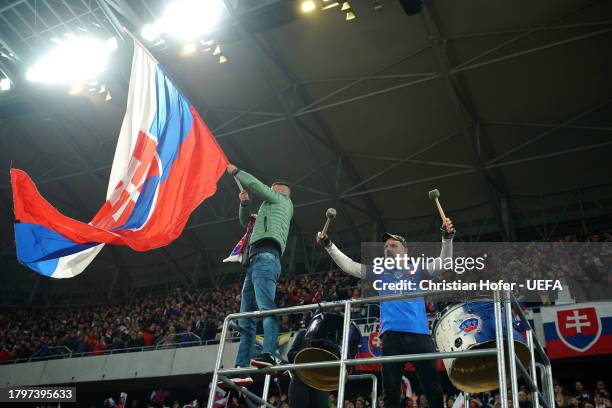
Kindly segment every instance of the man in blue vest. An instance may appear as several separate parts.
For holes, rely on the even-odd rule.
[[[380,307],[382,355],[387,356],[406,354],[430,353],[435,351],[432,340],[429,335],[428,321],[423,297],[381,302]],[[419,281],[437,272],[437,268],[441,268],[441,262],[433,262],[420,267],[405,270],[385,268],[376,278],[382,290],[378,290],[379,295],[385,295],[404,292],[404,290],[389,290],[385,284],[403,281],[413,281],[417,290]],[[443,408],[443,397],[434,360],[412,362],[428,399],[430,408]],[[405,362],[383,364],[382,373],[385,408],[400,408],[401,383]],[[317,243],[325,248],[334,261],[345,273],[361,279],[366,279],[367,267],[352,260],[335,246],[328,236],[317,233]],[[407,243],[404,237],[394,234],[384,233],[382,237],[385,258],[408,255]],[[452,258],[452,241],[455,231],[451,219],[447,218],[441,226],[442,238],[442,249],[440,255],[442,259]]]

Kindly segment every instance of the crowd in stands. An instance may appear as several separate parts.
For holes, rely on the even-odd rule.
[[[228,287],[213,289],[196,289],[188,291],[178,288],[165,297],[136,299],[124,303],[80,308],[35,308],[0,311],[0,363],[12,360],[26,361],[33,356],[37,358],[72,352],[72,355],[97,355],[128,348],[161,347],[177,344],[189,344],[198,341],[218,341],[225,315],[239,310],[240,300],[240,286],[236,284]],[[355,291],[356,280],[340,272],[335,271],[319,275],[307,275],[289,279],[280,279],[277,289],[277,305],[281,307],[348,298],[352,296],[359,296],[359,291]],[[280,332],[292,331],[304,325],[307,316],[292,315],[280,317]]]
[[[197,341],[218,341],[223,320],[226,315],[239,310],[240,298],[240,285],[236,284],[225,288],[183,290],[179,288],[165,296],[134,299],[123,303],[81,308],[70,307],[17,309],[0,311],[0,363],[17,360],[26,362],[30,357],[44,358],[56,355],[97,355],[131,348],[160,347],[182,344],[192,344]],[[280,307],[360,297],[361,293],[357,280],[339,271],[331,271],[326,273],[282,279],[278,281],[276,303]],[[612,263],[612,253],[603,254],[604,259],[599,258],[579,257],[558,251],[568,259],[559,263],[569,272],[589,269],[590,274],[580,273],[580,280],[588,276],[612,278],[612,271],[601,271],[601,267],[609,268]],[[549,268],[544,268],[537,255],[539,250],[536,242],[529,245],[533,261],[522,267],[531,278],[556,278]],[[612,230],[582,236],[572,235],[559,238],[556,242],[612,242]],[[311,314],[305,313],[301,315],[280,316],[280,332],[292,331],[304,326]],[[585,282],[592,297],[597,290],[606,290],[612,282],[602,285],[593,278]],[[581,285],[572,279],[569,286],[575,298],[579,301]],[[365,308],[358,308],[352,312],[355,319],[365,317]],[[542,303],[551,303],[544,292]],[[605,298],[609,298],[609,293],[604,293]]]

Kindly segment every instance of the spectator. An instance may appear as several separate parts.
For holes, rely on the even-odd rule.
[[[93,355],[101,355],[105,353],[107,349],[106,341],[104,336],[101,336],[98,341],[95,345],[93,349]]]
[[[578,400],[587,401],[592,399],[591,397],[591,393],[585,390],[584,386],[581,381],[576,381],[574,386],[575,390],[575,396]]]

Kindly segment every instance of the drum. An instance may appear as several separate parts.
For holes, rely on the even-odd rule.
[[[434,322],[432,331],[438,348],[440,352],[462,351],[489,348],[495,348],[495,326],[493,301],[489,299],[481,299],[471,302],[449,305]],[[465,392],[472,393],[490,391],[499,388],[497,361],[497,356],[485,356],[481,357],[444,359],[444,364],[450,380],[455,387]],[[530,360],[529,350],[523,334],[514,327],[514,346],[515,352],[522,364],[527,367]],[[506,338],[504,309],[502,304],[502,327]],[[507,346],[506,347],[505,356],[507,368],[509,363]]]
[[[327,313],[319,313],[314,316],[304,336],[303,347],[296,355],[294,360],[295,364],[339,360],[342,341],[342,333],[344,318],[341,314]],[[340,367],[329,367],[327,368],[305,369],[296,369],[296,374],[304,383],[318,390],[327,391],[338,390]],[[361,341],[361,332],[355,323],[351,322],[349,329],[348,349],[347,358],[354,359]]]

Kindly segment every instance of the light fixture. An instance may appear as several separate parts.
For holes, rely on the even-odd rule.
[[[213,52],[213,56],[214,54],[215,56],[221,54],[221,50],[220,45],[217,45],[214,50]]]
[[[194,53],[197,49],[195,44],[193,43],[186,43],[188,44],[184,44],[182,48],[182,54],[185,55],[189,55]]]
[[[315,10],[316,9],[316,5],[315,1],[311,0],[306,0],[301,2],[301,11],[304,13],[309,13]]]
[[[110,52],[112,52],[105,42],[86,37],[82,38],[80,37],[61,42],[46,55],[30,68],[26,71],[26,78],[31,81],[36,82],[43,82],[48,84],[63,83],[82,83],[96,79],[105,69],[108,65]]]
[[[76,95],[80,94],[83,90],[83,89],[82,85],[78,84],[76,84],[72,86],[68,92],[71,95]]]
[[[336,7],[338,7],[340,5],[337,1],[329,4],[324,5],[321,9],[321,10],[325,10],[330,9]]]
[[[380,0],[374,0],[374,11],[381,11],[383,10],[382,1]]]
[[[223,64],[227,62],[227,58],[223,55],[220,55],[219,59],[219,63],[222,64]]]
[[[141,32],[142,37],[146,40],[150,42],[152,42],[158,38],[160,34],[157,28],[154,24],[146,24],[143,28]]]
[[[105,101],[109,101],[113,98],[112,97],[110,93],[110,91],[108,91],[105,98]]]
[[[93,80],[86,83],[88,92],[95,92],[99,89],[97,80]]]
[[[3,78],[1,79],[0,80],[0,91],[4,92],[10,90],[12,85],[11,82],[12,81],[8,78]]]
[[[202,35],[212,30],[215,26],[223,10],[222,0],[175,0],[167,6],[161,18],[154,23],[145,25],[141,33],[144,38],[149,41],[153,41],[163,34],[179,39],[186,40],[193,40]]]
[[[342,2],[341,11],[347,11],[351,9],[350,3],[348,1],[344,1]]]
[[[118,47],[117,38],[113,36],[106,40],[106,47],[108,52],[114,52]]]
[[[346,14],[346,21],[350,21],[355,19],[356,17],[352,10],[349,10]]]

